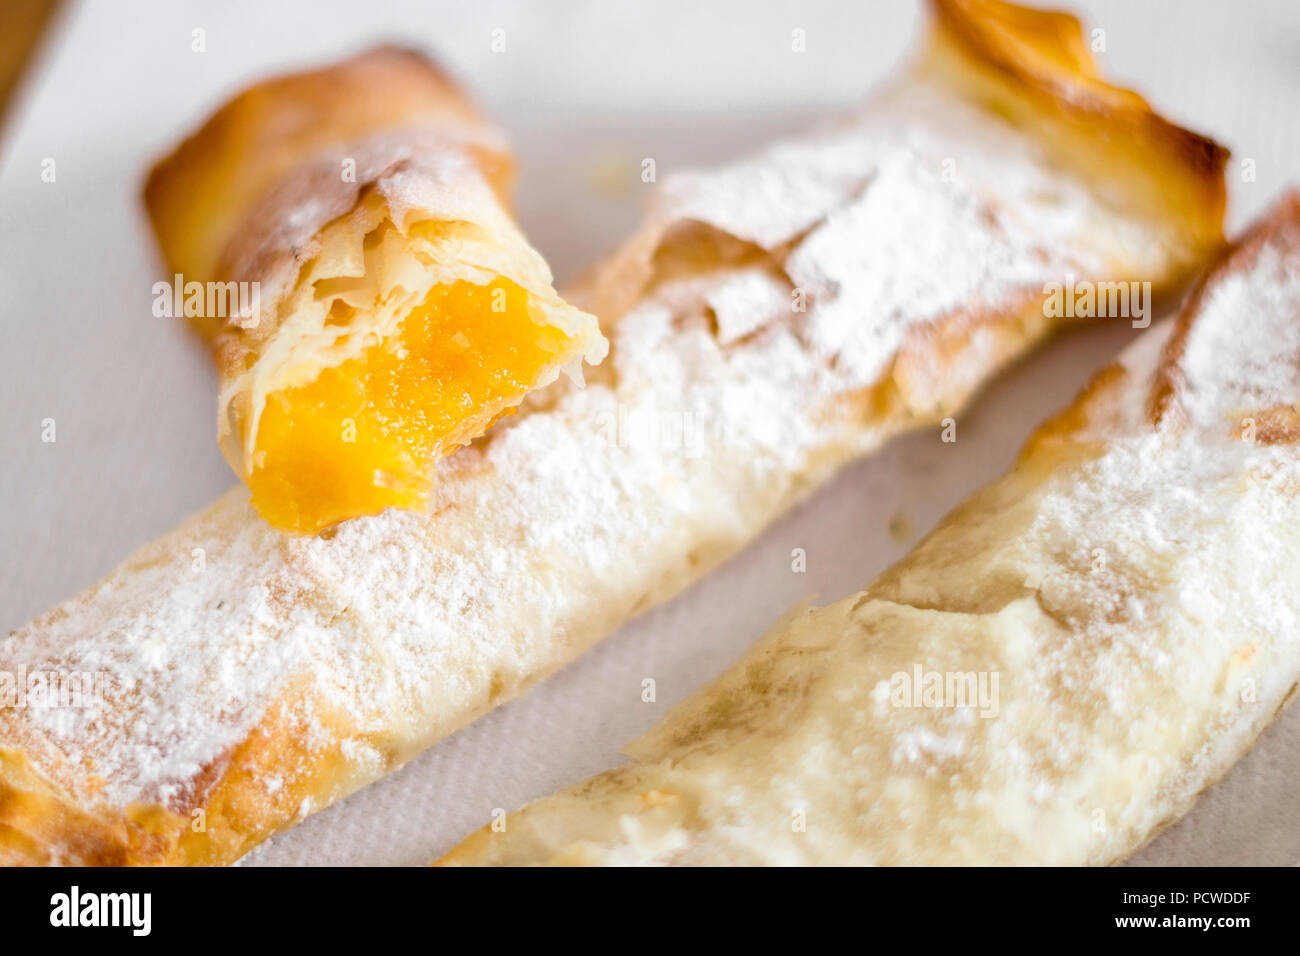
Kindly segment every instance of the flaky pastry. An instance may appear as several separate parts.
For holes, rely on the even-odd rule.
[[[150,173],[145,200],[174,279],[158,287],[177,314],[185,313],[211,344],[221,373],[219,437],[224,453],[264,518],[281,530],[312,533],[389,506],[419,509],[426,505],[434,461],[478,436],[533,389],[602,359],[607,348],[593,317],[569,306],[552,290],[550,270],[517,228],[502,197],[513,167],[501,138],[438,69],[416,52],[388,46],[323,69],[268,80],[234,97]]]
[[[483,438],[440,462],[426,514],[396,509],[340,524],[329,536],[283,536],[259,521],[240,488],[131,559],[103,582],[0,641],[0,669],[106,672],[105,688],[77,709],[35,704],[0,712],[0,859],[19,862],[222,863],[385,773],[574,658],[635,614],[672,595],[736,551],[842,465],[899,432],[948,416],[990,375],[1070,318],[1044,306],[1044,284],[1065,280],[1175,283],[1202,266],[1221,245],[1224,150],[1155,116],[1137,96],[1103,95],[1089,61],[1065,55],[1078,24],[1000,4],[941,2],[935,33],[915,67],[853,116],[719,170],[675,175],[663,183],[644,229],[576,291],[578,304],[600,314],[612,351],[583,390],[560,380]],[[1051,114],[1060,122],[1044,134],[1036,119]]]
[[[1291,194],[1205,278],[1178,318],[1150,331],[1094,379],[1074,404],[1038,430],[1010,473],[960,506],[906,558],[865,590],[820,610],[798,609],[725,674],[626,749],[635,761],[532,804],[475,834],[442,861],[449,864],[886,865],[1106,864],[1122,859],[1188,810],[1197,794],[1225,773],[1300,689],[1300,266],[1300,194]]]

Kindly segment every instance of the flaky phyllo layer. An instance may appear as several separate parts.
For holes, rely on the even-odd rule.
[[[1157,326],[1098,375],[1074,404],[1038,430],[1011,472],[961,505],[905,559],[857,594],[822,609],[798,608],[730,670],[625,749],[634,761],[534,803],[473,835],[445,859],[446,863],[513,865],[1075,865],[1115,863],[1189,809],[1196,795],[1223,774],[1300,690],[1300,194],[1292,193],[1211,273],[1176,321]]]
[[[554,293],[546,263],[526,242],[499,198],[507,159],[494,135],[429,63],[413,53],[385,48],[321,71],[263,83],[233,100],[155,170],[146,192],[161,245],[182,281],[253,283],[256,315],[200,315],[195,323],[213,344],[222,375],[218,434],[224,454],[251,491],[261,516],[283,531],[313,532],[390,507],[421,509],[427,502],[435,462],[514,408],[530,390],[550,384],[563,369],[579,379],[582,361],[599,362],[607,349],[594,318],[568,306]],[[217,207],[206,218],[194,212],[207,198]]]
[[[329,224],[319,234],[319,251],[277,307],[281,315],[273,334],[243,353],[251,368],[223,383],[219,437],[230,458],[240,463],[260,515],[281,529],[310,533],[390,506],[418,509],[426,506],[433,462],[480,435],[497,418],[510,412],[530,390],[550,384],[562,370],[581,382],[581,362],[601,360],[606,347],[591,317],[569,307],[551,291],[545,266],[505,220],[482,222],[492,200],[487,184],[468,175],[459,183],[468,216],[477,213],[480,222],[427,218],[420,207],[395,216],[384,191],[402,187],[382,179],[348,215]],[[226,340],[228,355],[245,349],[244,342]]]
[[[120,566],[108,579],[0,642],[0,668],[108,671],[104,694],[85,709],[0,711],[0,860],[227,863],[275,832],[361,787],[563,665],[627,620],[701,577],[846,463],[901,431],[953,414],[982,382],[1065,320],[1042,309],[1047,280],[1141,280],[1165,287],[1206,262],[1220,244],[1223,151],[1126,99],[1121,111],[1093,103],[1091,70],[1045,78],[1024,46],[1051,37],[1002,5],[943,3],[940,27],[917,67],[844,121],[711,171],[666,179],[645,225],[574,297],[604,321],[612,352],[583,389],[561,382],[525,404],[514,421],[442,460],[427,512],[391,508],[319,536],[277,534],[234,492]],[[322,260],[316,233],[367,204],[358,186],[338,184],[336,157],[327,156],[317,178],[299,176],[300,195],[263,202],[226,274],[265,274],[282,280],[269,293],[289,299],[306,263]],[[195,223],[222,216],[239,177],[264,169],[231,144],[180,199],[151,207],[178,271],[197,271],[223,255]],[[456,207],[437,170],[413,170],[376,147],[377,160],[356,163],[402,236],[418,221],[488,223]],[[212,336],[228,383],[251,371],[279,326]],[[391,115],[426,74],[399,71],[361,111],[354,102],[333,123]],[[482,265],[541,298],[539,286],[519,270],[476,262],[471,244],[459,239],[455,261]],[[1040,137],[1038,115],[1069,121],[1069,132]],[[990,18],[999,28],[1000,46],[969,39]],[[1148,183],[1163,176],[1172,192],[1154,195]]]

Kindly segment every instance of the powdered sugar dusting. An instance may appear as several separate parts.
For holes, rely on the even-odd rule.
[[[1184,384],[1177,398],[1191,422],[1167,421],[1158,427],[1131,418],[1110,437],[1105,452],[1053,477],[1039,500],[1030,541],[1050,558],[1032,584],[1044,609],[1069,625],[1076,637],[1040,662],[1043,672],[1089,686],[1119,712],[1136,695],[1134,685],[1174,665],[1188,694],[1201,687],[1210,700],[1226,661],[1255,647],[1290,639],[1300,628],[1300,601],[1288,576],[1299,525],[1293,490],[1300,485],[1300,456],[1292,444],[1261,445],[1242,438],[1231,429],[1241,416],[1300,401],[1300,377],[1294,331],[1300,315],[1300,247],[1266,246],[1250,266],[1230,272],[1215,283],[1193,320],[1181,360]],[[1134,388],[1118,399],[1140,409],[1147,405],[1139,391],[1152,388],[1159,352],[1145,341],[1125,359]],[[1150,635],[1193,633],[1199,649],[1193,659]],[[1057,741],[1065,759],[1081,757],[1086,739]],[[1083,652],[1089,666],[1077,666]]]
[[[922,84],[907,84],[883,97],[871,109],[805,139],[772,147],[756,158],[722,170],[685,175],[667,184],[655,210],[660,220],[700,220],[771,251],[795,287],[817,304],[801,331],[816,354],[835,361],[850,388],[875,381],[910,327],[963,308],[997,308],[1025,290],[1040,291],[1044,283],[1071,275],[1108,275],[1116,246],[1128,249],[1144,228],[1122,212],[1102,211],[1085,185],[1052,168],[1037,145],[1005,123]],[[1150,251],[1126,261],[1140,273],[1150,263]]]
[[[1233,316],[1231,321],[1198,323],[1189,333],[1181,363],[1187,385],[1180,402],[1197,424],[1207,428],[1236,426],[1246,413],[1294,403],[1300,396],[1300,340],[1295,333],[1295,323],[1300,314],[1300,268],[1296,268],[1294,251],[1289,258],[1273,243],[1260,249],[1258,261],[1249,272],[1230,274],[1214,288],[1205,307],[1207,313]]]
[[[1146,335],[1034,444],[1016,469],[966,502],[907,558],[866,590],[822,610],[792,615],[736,665],[626,750],[638,761],[533,804],[513,816],[508,834],[464,846],[464,860],[514,864],[570,860],[632,864],[1079,864],[1116,862],[1179,814],[1250,745],[1300,683],[1300,452],[1295,441],[1253,442],[1223,424],[1247,402],[1293,405],[1300,397],[1293,359],[1297,314],[1290,289],[1300,271],[1300,243],[1278,243],[1254,260],[1238,252],[1195,311]],[[923,675],[987,677],[993,706],[979,714],[935,688],[932,701],[914,692]],[[1189,403],[1189,416],[1153,416],[1152,402],[1188,322],[1195,346],[1182,355],[1186,383],[1172,400]],[[670,806],[644,800],[650,793],[673,795]],[[1219,345],[1217,361],[1200,351]]]
[[[260,525],[237,488],[201,516],[150,547],[99,586],[0,642],[0,666],[108,671],[113,691],[71,721],[41,705],[0,714],[5,740],[26,748],[50,775],[82,797],[121,807],[138,800],[184,810],[274,704],[288,700],[306,730],[282,759],[304,761],[330,747],[372,777],[565,661],[638,610],[662,598],[735,550],[837,464],[879,443],[886,431],[826,420],[831,400],[879,377],[907,330],[963,305],[989,307],[1066,270],[1104,270],[1107,248],[1137,225],[1095,205],[1084,187],[1052,169],[1015,129],[924,88],[910,94],[895,93],[844,126],[812,135],[717,172],[683,177],[666,187],[649,230],[662,234],[669,223],[698,220],[762,248],[768,259],[760,265],[658,281],[612,329],[612,370],[585,390],[557,385],[557,398],[442,463],[430,515],[393,512],[344,524],[329,538],[284,539]],[[279,792],[302,766],[285,766],[262,782],[268,794]],[[326,706],[349,717],[347,734],[319,717]],[[794,307],[796,287],[807,285],[806,312]]]

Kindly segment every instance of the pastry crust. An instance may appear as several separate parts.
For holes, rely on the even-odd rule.
[[[563,665],[632,616],[675,593],[734,552],[842,465],[899,432],[950,414],[989,375],[1067,320],[1042,308],[1044,282],[1067,277],[1140,280],[1166,287],[1218,248],[1219,219],[1210,209],[1186,234],[1143,206],[1127,208],[1125,186],[1100,167],[1095,176],[1057,165],[1036,133],[967,95],[978,77],[966,58],[947,59],[940,42],[906,76],[852,117],[719,170],[681,174],[664,183],[644,229],[577,291],[582,303],[601,313],[613,351],[584,390],[559,382],[482,440],[441,462],[429,514],[395,511],[344,523],[326,537],[285,537],[258,522],[239,489],[139,554],[101,583],[0,642],[0,669],[105,672],[105,689],[84,708],[0,708],[0,857],[11,862],[223,863],[382,774]],[[1116,136],[1100,120],[1079,146],[1107,154]]]
[[[1058,163],[1095,179],[1112,179],[1118,200],[1128,207],[1139,207],[1167,223],[1171,235],[1188,237],[1193,260],[1196,245],[1215,242],[1226,200],[1222,169],[1228,153],[1218,144],[1180,127],[1154,112],[1143,97],[1131,90],[1109,84],[1099,77],[1082,25],[1071,14],[1019,7],[999,0],[931,0],[939,25],[934,44],[937,60],[959,61],[979,79],[967,78],[967,94],[999,110],[1019,124],[1033,127]],[[1113,132],[1102,149],[1096,149],[1096,130],[1100,122]]]
[[[1300,408],[1295,328],[1300,312],[1300,194],[1290,194],[1207,275],[1178,318],[1148,333],[1031,439],[1012,472],[958,508],[907,557],[864,591],[821,610],[798,609],[734,667],[627,749],[636,762],[534,803],[470,837],[441,861],[447,864],[976,864],[1106,864],[1122,859],[1191,807],[1194,796],[1225,773],[1300,689],[1300,545],[1300,464],[1295,431],[1262,426]]]
[[[272,467],[259,443],[263,413],[275,394],[305,386],[352,360],[365,362],[377,343],[396,341],[406,320],[425,303],[431,290],[460,283],[483,288],[504,279],[523,289],[528,317],[520,320],[516,353],[535,339],[564,343],[535,369],[504,367],[522,381],[505,396],[481,401],[439,443],[443,452],[473,439],[531,388],[547,385],[564,369],[577,376],[583,361],[600,362],[607,350],[595,318],[567,305],[553,290],[548,265],[526,242],[507,209],[504,193],[514,170],[503,140],[436,66],[416,51],[383,46],[329,67],[264,81],[235,97],[151,171],[143,194],[159,243],[176,278],[159,289],[213,283],[232,290],[224,300],[208,295],[189,317],[211,345],[222,378],[217,431],[224,454],[237,474],[252,485],[259,510],[282,530],[315,532],[344,518],[380,510],[386,497],[377,494],[372,507],[316,516],[302,487],[284,493],[303,520],[291,523],[262,502],[253,472]],[[428,462],[416,460],[407,474],[373,478],[378,486],[412,485],[415,507],[423,504]],[[365,442],[330,440],[321,455],[335,457],[364,454]],[[358,400],[345,389],[340,401],[353,416]],[[229,307],[236,291],[241,295],[244,314]],[[390,399],[379,387],[378,403]]]

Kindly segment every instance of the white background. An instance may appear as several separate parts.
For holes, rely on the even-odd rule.
[[[315,63],[384,39],[425,47],[442,59],[513,138],[522,163],[517,208],[525,230],[563,281],[631,231],[647,189],[636,176],[641,157],[655,157],[661,177],[682,165],[721,161],[855,104],[898,65],[920,30],[923,8],[911,2],[517,2],[101,2],[65,9],[0,137],[0,627],[12,628],[102,576],[138,545],[175,525],[234,483],[214,443],[216,380],[204,350],[179,323],[151,317],[151,285],[162,273],[138,198],[146,167],[228,95],[275,70]],[[436,747],[401,771],[258,849],[248,863],[425,863],[491,816],[618,763],[620,747],[732,661],[791,605],[813,594],[823,603],[861,588],[970,491],[1002,472],[1033,425],[1067,400],[1135,332],[1112,325],[1061,338],[990,388],[961,420],[956,445],[917,434],[860,463],[700,586],[623,629],[568,670]],[[1300,149],[1300,6],[1287,1],[1197,2],[1115,0],[1074,4],[1087,23],[1106,30],[1105,73],[1137,87],[1164,113],[1232,147],[1230,225],[1239,228],[1293,178]],[[1136,859],[1145,863],[1288,864],[1300,860],[1300,711],[1297,706],[1195,810]],[[790,573],[791,547],[808,551],[807,574]],[[641,679],[657,679],[658,703],[640,702]],[[806,30],[807,53],[790,52],[794,28]],[[45,158],[56,160],[57,182],[40,182]],[[1244,183],[1239,162],[1254,159],[1258,180]],[[505,30],[506,52],[489,51],[494,29]],[[57,442],[40,441],[46,418],[56,420]],[[206,30],[206,53],[190,49],[195,28]]]

